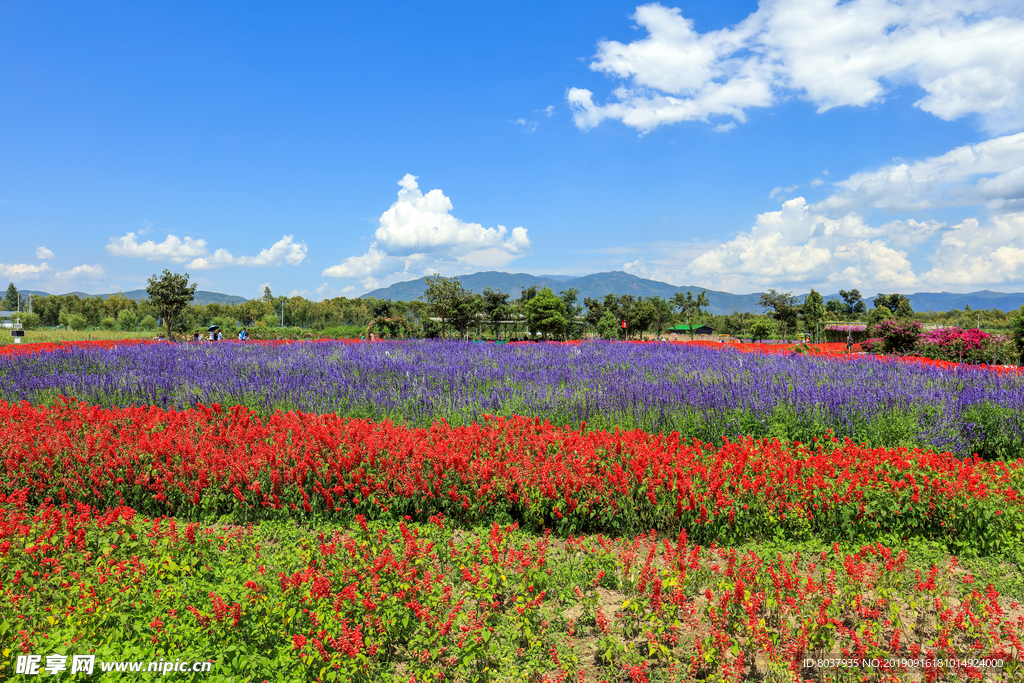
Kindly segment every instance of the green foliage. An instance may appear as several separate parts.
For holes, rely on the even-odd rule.
[[[133,309],[123,309],[117,316],[117,328],[124,331],[132,331],[138,328],[140,320],[138,313]]]
[[[883,340],[883,348],[888,353],[908,353],[914,349],[922,333],[922,327],[920,323],[914,320],[906,319],[887,319],[882,321],[877,325],[876,330]]]
[[[139,323],[139,327],[147,331],[151,331],[157,328],[157,320],[151,315],[146,315]]]
[[[407,322],[401,318],[396,318],[378,317],[370,322],[366,331],[367,336],[372,333],[376,338],[385,339],[404,339],[411,336],[411,330]]]
[[[748,330],[751,338],[757,341],[771,338],[777,331],[777,326],[775,322],[763,316],[759,316],[752,319],[748,326]]]
[[[261,322],[268,328],[275,328],[279,326],[279,321],[278,317],[275,313],[269,312],[262,317]]]
[[[210,321],[210,324],[214,324],[219,326],[225,339],[235,339],[240,331],[237,322],[233,317],[227,316],[218,316]]]
[[[812,333],[816,330],[816,325],[826,319],[827,313],[821,294],[812,288],[801,308],[801,317],[808,332]]]
[[[104,330],[114,330],[116,327],[116,320],[112,317],[103,317],[100,322],[99,327]]]
[[[913,313],[909,300],[906,296],[896,293],[891,294],[879,294],[873,301],[875,308],[884,308],[890,311],[894,315],[901,318],[911,317]]]
[[[702,290],[698,296],[694,297],[691,291],[687,290],[685,294],[681,292],[674,295],[672,299],[672,303],[680,312],[687,325],[693,325],[692,320],[701,313],[703,308],[709,305],[709,301],[706,294],[706,290]],[[690,335],[692,339],[693,333],[691,327]]]
[[[358,326],[338,326],[321,330],[317,335],[320,339],[358,339],[365,335],[365,328]]]
[[[180,275],[165,269],[161,276],[153,275],[148,280],[146,290],[153,304],[157,307],[164,322],[165,328],[169,333],[177,328],[174,324],[175,318],[179,316],[193,299],[198,285],[194,283],[189,285],[189,274]]]
[[[21,323],[24,330],[34,330],[39,328],[40,324],[40,317],[37,313],[22,312],[17,318]]]
[[[511,307],[509,303],[510,295],[493,289],[488,287],[483,291],[481,309],[491,325],[493,335],[496,339],[501,336],[501,321],[506,319],[511,313]]]
[[[466,290],[456,277],[448,278],[436,274],[426,278],[427,288],[421,299],[428,304],[428,310],[436,317],[441,318],[441,337],[446,336],[446,324],[451,321],[460,332],[464,332],[476,310],[472,310],[474,296],[471,291]]]
[[[538,331],[549,337],[555,337],[564,335],[567,324],[565,305],[563,301],[553,293],[550,288],[545,287],[539,290],[536,295],[525,304],[525,311],[530,329]]]
[[[84,330],[88,326],[88,322],[85,316],[81,314],[75,313],[67,316],[67,328],[78,331]]]
[[[2,303],[4,311],[19,311],[20,298],[18,290],[13,283],[9,283],[6,293]]]
[[[784,339],[788,339],[788,333],[796,331],[799,309],[796,298],[791,293],[782,293],[770,288],[767,292],[762,294],[758,305],[763,308],[771,310],[770,316],[778,322]]]
[[[842,302],[840,310],[848,316],[853,316],[861,314],[866,311],[866,305],[858,289],[852,289],[850,290],[841,290],[839,292]]]
[[[1018,355],[1024,360],[1024,305],[1019,309],[1015,316],[1011,318],[1011,334],[1018,351]]]

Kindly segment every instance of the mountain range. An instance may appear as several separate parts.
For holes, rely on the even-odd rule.
[[[661,296],[668,299],[678,292],[691,291],[695,296],[705,289],[693,286],[680,287],[657,281],[642,278],[620,271],[593,274],[580,277],[560,276],[538,276],[522,273],[515,274],[493,271],[487,271],[457,277],[465,288],[478,293],[489,287],[510,294],[515,300],[522,290],[531,286],[550,287],[556,294],[575,287],[581,302],[585,297],[602,299],[609,293],[620,295],[628,294],[639,297]],[[1024,303],[1024,293],[1007,293],[981,291],[970,293],[916,293],[907,295],[914,311],[945,311],[961,309],[968,305],[973,309],[998,309],[1004,311],[1016,310]],[[759,305],[760,293],[738,294],[706,289],[709,304],[706,310],[715,315],[726,315],[735,312],[764,313]],[[421,297],[426,291],[426,277],[415,280],[402,282],[364,294],[362,298],[388,299],[398,301],[409,301]],[[840,298],[838,292],[822,296],[826,301]],[[862,294],[869,308],[875,295]],[[800,294],[797,298],[801,303],[807,294]]]

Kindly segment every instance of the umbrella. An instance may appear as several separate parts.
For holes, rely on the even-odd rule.
[[[212,331],[216,329],[219,329],[219,325],[212,325],[208,327],[208,331]]]

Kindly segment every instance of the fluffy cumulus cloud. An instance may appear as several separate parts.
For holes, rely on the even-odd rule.
[[[286,235],[270,247],[262,250],[255,256],[235,256],[225,249],[219,249],[211,253],[205,240],[188,237],[181,239],[174,235],[168,235],[162,243],[149,240],[139,243],[136,233],[130,232],[121,237],[111,238],[106,248],[111,254],[118,256],[144,258],[151,261],[170,261],[174,263],[185,263],[187,268],[197,270],[206,270],[229,266],[240,266],[255,267],[260,266],[299,265],[306,257],[308,249],[303,242],[295,242],[293,235]]]
[[[307,246],[302,242],[295,242],[293,235],[286,235],[270,247],[262,250],[255,256],[234,256],[225,249],[217,249],[211,256],[196,258],[189,263],[188,268],[199,270],[213,269],[225,266],[244,266],[248,267],[269,266],[278,266],[284,263],[295,266],[303,262],[308,252]]]
[[[1024,136],[1024,132],[957,148],[936,157],[893,164],[834,182],[835,193],[816,204],[797,197],[784,201],[780,210],[759,214],[751,227],[725,242],[704,246],[694,255],[696,245],[683,243],[654,245],[630,253],[638,257],[621,263],[627,272],[680,285],[700,285],[737,292],[781,287],[794,289],[854,287],[874,291],[1012,289],[1018,291],[1024,286]],[[936,220],[928,216],[935,208],[945,220]],[[773,196],[796,188],[775,188]]]
[[[883,100],[888,89],[901,84],[914,84],[924,93],[913,105],[946,121],[977,113],[986,129],[1001,133],[1024,128],[1024,25],[1017,5],[996,0],[905,0],[901,3],[890,0],[764,0],[756,11],[734,26],[700,34],[680,10],[653,3],[638,7],[633,19],[648,35],[632,42],[600,41],[591,69],[621,80],[609,103],[596,103],[592,91],[571,87],[566,95],[578,127],[586,129],[612,118],[645,132],[664,124],[721,117],[733,119],[717,127],[721,130],[745,121],[746,109],[768,106],[792,94],[815,104],[820,112],[839,106],[863,106]]]
[[[206,244],[205,240],[187,237],[183,240],[174,235],[168,235],[163,242],[158,243],[153,240],[148,240],[139,244],[136,233],[130,232],[123,236],[116,238],[111,238],[106,248],[112,255],[127,257],[143,257],[151,261],[168,260],[175,263],[184,263],[190,259],[200,257],[209,253]]]
[[[397,201],[381,215],[372,243],[365,254],[351,257],[322,271],[324,276],[360,280],[365,289],[372,289],[385,281],[390,282],[417,277],[435,272],[456,273],[479,268],[500,268],[515,259],[530,254],[530,242],[525,228],[517,227],[510,231],[504,226],[485,228],[481,224],[465,222],[451,215],[453,204],[438,188],[424,194],[419,188],[416,175],[406,174],[398,183],[400,187]]]
[[[95,282],[102,278],[107,274],[101,265],[87,265],[83,264],[75,267],[68,270],[55,273],[54,277],[59,280],[64,281],[76,281]]]
[[[981,285],[999,285],[1005,283],[1024,283],[1024,212],[994,215],[990,221],[983,223],[973,218],[964,220],[943,234],[934,258],[934,267],[922,276],[923,281],[935,286],[941,286],[946,283],[961,287],[973,287]]]
[[[51,259],[55,257],[54,252],[44,246],[39,246],[35,252],[37,259]]]
[[[34,264],[6,264],[0,263],[0,277],[10,278],[12,280],[32,280],[37,279],[49,273],[51,269],[49,265],[44,262],[38,265]]]
[[[839,218],[830,218],[811,209],[802,196],[785,202],[780,210],[761,214],[752,229],[694,259],[688,268],[691,273],[704,279],[713,279],[728,287],[740,289],[773,286],[777,283],[796,283],[848,285],[861,285],[869,282],[885,287],[908,287],[917,281],[905,250],[894,248],[893,237],[907,235],[903,243],[911,244],[920,230],[918,223],[892,222],[884,227],[872,227],[857,214],[851,213]]]
[[[1024,132],[988,140],[978,144],[961,146],[942,155],[915,162],[893,164],[874,171],[856,174],[835,184],[842,190],[817,205],[822,210],[832,212],[871,207],[895,211],[913,211],[945,206],[987,204],[992,208],[1007,210],[1024,202]]]

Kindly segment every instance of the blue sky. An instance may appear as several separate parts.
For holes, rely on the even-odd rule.
[[[1024,6],[1015,2],[926,2],[780,0],[761,3],[277,3],[0,3],[0,278],[26,290],[106,292],[135,289],[163,268],[189,273],[201,288],[252,297],[269,285],[276,295],[349,296],[434,272],[450,275],[486,270],[564,275],[619,269],[666,282],[746,293],[771,287],[800,292],[858,287],[863,291],[1024,291]]]

